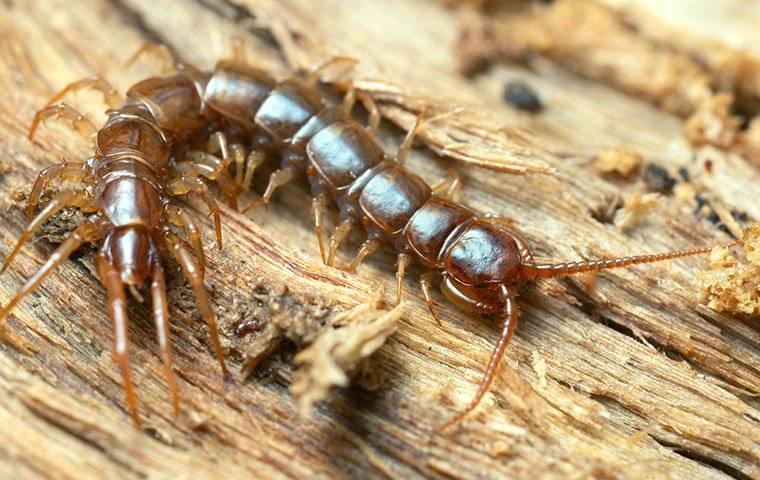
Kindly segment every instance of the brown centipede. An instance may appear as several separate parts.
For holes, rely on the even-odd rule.
[[[584,272],[592,272],[706,253],[713,247],[708,247],[606,259],[552,264],[535,262],[528,246],[519,233],[497,218],[479,215],[451,198],[461,184],[456,175],[431,187],[403,165],[424,117],[419,115],[393,158],[388,158],[375,139],[380,116],[371,98],[363,97],[349,85],[342,104],[331,107],[312,82],[305,82],[297,75],[275,84],[263,71],[237,69],[234,78],[218,79],[236,85],[237,92],[255,92],[243,117],[232,111],[223,112],[241,122],[255,135],[254,148],[268,155],[280,157],[279,168],[272,173],[263,195],[247,206],[244,211],[269,202],[276,189],[298,177],[307,177],[313,196],[312,209],[319,250],[324,262],[333,266],[336,250],[353,226],[362,225],[369,235],[348,267],[352,272],[383,243],[398,251],[396,300],[400,302],[405,271],[412,261],[417,261],[428,269],[420,281],[427,306],[435,320],[441,323],[434,311],[430,288],[434,275],[439,278],[442,291],[451,302],[470,312],[501,315],[500,334],[475,397],[465,409],[440,426],[439,430],[459,422],[478,405],[490,387],[515,329],[518,313],[515,300],[524,285],[537,278],[550,278]],[[331,236],[329,247],[325,248],[322,230],[323,211],[330,199],[338,205],[341,220]],[[350,116],[351,109],[356,97],[362,98],[369,111],[368,126],[363,126]]]
[[[218,80],[228,74],[223,61],[212,73],[202,72],[190,65],[165,58],[176,74],[143,80],[129,88],[124,102],[112,86],[100,76],[90,77],[70,84],[53,97],[45,108],[36,113],[29,131],[31,140],[40,123],[50,117],[65,118],[85,140],[95,139],[95,154],[85,161],[59,164],[43,169],[38,175],[28,199],[27,215],[29,222],[0,271],[5,271],[27,240],[49,219],[66,207],[77,207],[89,216],[60,245],[0,312],[0,334],[6,318],[22,299],[33,291],[84,242],[102,242],[95,262],[107,295],[109,313],[114,329],[113,359],[120,366],[127,407],[136,426],[140,424],[136,394],[132,384],[127,332],[126,286],[136,295],[147,285],[151,296],[159,346],[175,414],[179,414],[179,392],[172,365],[168,304],[162,255],[170,254],[177,260],[190,284],[202,316],[208,326],[213,348],[223,373],[228,373],[216,325],[216,318],[204,286],[205,258],[199,229],[189,211],[175,199],[192,193],[201,197],[213,215],[217,244],[221,248],[222,239],[219,208],[205,181],[214,180],[233,206],[242,181],[227,177],[228,164],[233,161],[251,168],[257,164],[255,158],[242,158],[240,146],[227,144],[222,133],[209,136],[210,152],[220,152],[220,158],[205,152],[183,149],[183,156],[178,159],[175,150],[225,118],[225,112],[231,109],[248,109],[249,105],[234,102],[251,100],[248,96],[235,97],[234,86]],[[91,121],[66,103],[56,103],[68,94],[81,89],[93,89],[101,92],[111,108],[104,126],[98,130]],[[77,181],[83,188],[64,190],[35,216],[35,210],[43,192],[50,182],[58,180]],[[147,45],[134,56],[154,49],[155,45]],[[168,55],[168,50],[159,48],[156,52]],[[179,230],[186,238],[181,238],[172,228]]]

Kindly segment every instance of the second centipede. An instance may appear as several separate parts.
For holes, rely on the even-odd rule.
[[[498,218],[478,215],[453,199],[460,183],[454,176],[431,187],[403,165],[421,124],[436,119],[417,117],[394,157],[387,157],[375,138],[380,115],[371,98],[362,97],[369,111],[368,126],[363,126],[349,115],[355,100],[359,95],[348,81],[342,85],[345,95],[341,105],[331,106],[316,87],[313,74],[304,81],[298,74],[276,84],[265,72],[243,65],[227,64],[227,75],[217,77],[230,92],[251,92],[248,103],[237,98],[232,104],[249,106],[245,111],[225,111],[225,115],[239,120],[247,131],[255,131],[252,148],[268,157],[279,158],[279,167],[272,173],[263,195],[243,211],[268,203],[278,188],[294,179],[306,178],[313,194],[312,208],[315,232],[320,254],[325,263],[333,265],[336,251],[351,229],[359,225],[367,231],[367,238],[347,269],[355,271],[367,256],[385,243],[398,252],[396,300],[400,302],[405,271],[413,261],[427,269],[420,283],[431,315],[440,323],[433,309],[431,286],[436,280],[447,299],[468,312],[501,315],[500,333],[477,393],[467,407],[437,429],[443,429],[460,421],[478,405],[492,384],[516,326],[518,315],[516,298],[525,285],[538,278],[549,278],[585,272],[592,272],[706,253],[714,246],[597,260],[557,263],[538,263],[520,234]],[[323,238],[323,212],[330,201],[338,206],[341,221],[333,232],[327,247]],[[318,71],[334,62],[328,60],[312,71]]]

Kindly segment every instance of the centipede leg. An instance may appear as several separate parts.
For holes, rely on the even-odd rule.
[[[59,103],[45,108],[37,112],[34,117],[28,133],[28,137],[31,141],[40,123],[51,117],[55,117],[58,119],[65,119],[70,122],[72,126],[86,141],[91,142],[97,130],[93,123],[85,116],[72,107],[64,103]]]
[[[415,119],[412,125],[409,129],[396,155],[396,163],[403,165],[413,145],[414,140],[422,122],[423,116],[421,113]]]
[[[367,124],[367,129],[371,135],[375,136],[378,134],[380,122],[382,117],[380,111],[371,95],[364,93],[358,93],[357,97],[369,113],[369,116]]]
[[[356,89],[353,82],[349,82],[346,88],[346,92],[343,98],[340,108],[345,114],[347,117],[351,114],[357,98],[357,94]]]
[[[46,106],[49,106],[57,102],[70,93],[76,92],[85,89],[90,89],[98,91],[103,95],[104,102],[111,108],[116,108],[123,102],[123,98],[118,93],[114,87],[100,75],[94,75],[71,83],[65,87],[50,99]]]
[[[367,256],[368,256],[379,248],[381,244],[380,240],[374,239],[367,239],[361,246],[359,250],[354,258],[346,270],[349,272],[355,272]]]
[[[244,149],[239,143],[234,143],[229,146],[231,155],[235,164],[235,172],[234,181],[240,191],[242,191],[243,178],[245,167],[245,163],[246,157]]]
[[[243,213],[262,205],[266,205],[270,200],[276,190],[289,182],[296,176],[296,171],[293,169],[278,169],[271,174],[265,191],[261,196],[252,202],[240,212]]]
[[[290,69],[297,72],[303,70],[305,63],[303,60],[303,54],[297,46],[292,34],[285,23],[275,19],[269,26],[270,32],[279,46],[285,60]]]
[[[92,183],[92,173],[88,164],[80,162],[74,163],[63,163],[50,166],[43,169],[38,175],[28,198],[26,212],[27,219],[31,221],[34,216],[35,210],[43,191],[51,181],[56,179],[76,181],[84,183]]]
[[[115,362],[119,365],[122,375],[122,380],[126,403],[134,425],[139,428],[141,424],[137,409],[137,397],[133,385],[129,360],[127,299],[124,286],[117,268],[103,255],[98,255],[97,260],[102,282],[106,291],[109,315],[113,323],[114,338],[113,355]]]
[[[48,275],[54,271],[78,248],[84,243],[98,238],[97,228],[93,223],[88,221],[82,224],[69,235],[47,259],[34,275],[31,276],[11,300],[7,306],[0,312],[0,328],[1,330],[5,319],[10,313],[20,302],[24,298],[35,290],[44,280]]]
[[[266,153],[259,151],[252,151],[245,160],[245,172],[240,191],[243,192],[250,190],[254,172],[263,162],[266,158]]]
[[[208,141],[208,147],[209,153],[215,154],[219,152],[222,158],[224,169],[231,163],[231,157],[227,138],[224,132],[215,132],[210,137]]]
[[[327,258],[326,264],[333,267],[336,252],[339,246],[350,231],[354,225],[353,220],[347,219],[341,222],[333,231],[330,241],[329,252]]]
[[[427,307],[431,315],[440,327],[442,323],[435,311],[431,291],[431,286],[434,282],[432,277],[433,273],[428,271],[423,274],[420,280],[420,284]]]
[[[518,311],[516,303],[514,299],[514,294],[506,286],[502,286],[502,292],[505,303],[503,313],[502,329],[488,364],[485,375],[479,386],[477,393],[466,409],[435,429],[436,432],[440,432],[457,423],[463,419],[477,407],[490,388],[512,337],[517,323]]]
[[[403,290],[403,282],[406,270],[409,265],[411,261],[411,256],[405,253],[400,253],[397,257],[397,269],[396,276],[397,280],[396,297],[396,304],[398,305],[401,301]]]
[[[65,208],[78,206],[81,207],[91,204],[92,200],[86,192],[69,190],[61,193],[49,203],[45,207],[36,217],[34,217],[23,231],[12,251],[7,257],[0,271],[0,275],[4,272],[20,251],[22,247],[37,230],[50,218]]]
[[[221,219],[220,210],[214,198],[209,191],[207,186],[203,182],[199,182],[196,192],[200,195],[210,211],[214,222],[217,246],[220,251],[222,247],[222,242]]]
[[[314,220],[314,227],[320,253],[323,263],[327,262],[324,243],[323,232],[323,212],[328,200],[326,196],[321,195],[312,199],[312,212]]]
[[[350,64],[352,68],[359,63],[358,59],[348,56],[336,55],[326,59],[311,67],[306,74],[305,81],[309,84],[315,85],[319,81],[322,74],[327,70],[337,64],[344,63]]]
[[[183,173],[174,170],[172,177],[167,182],[166,193],[170,195],[177,196],[185,195],[192,192],[199,196],[207,206],[213,218],[216,236],[217,245],[220,250],[222,245],[221,217],[219,208],[213,195],[212,195],[204,181],[191,173]]]
[[[178,416],[180,412],[179,390],[174,371],[171,347],[171,342],[169,326],[169,315],[168,302],[163,268],[162,267],[159,260],[156,260],[152,268],[152,274],[151,289],[154,321],[156,326],[157,336],[161,358],[164,365],[166,382],[171,394],[174,415]]]
[[[443,197],[452,199],[456,198],[462,186],[461,177],[458,170],[452,166],[447,169],[447,176],[435,183],[432,187],[433,193]]]
[[[146,42],[128,59],[125,65],[128,67],[132,65],[140,58],[146,55],[150,55],[158,59],[162,64],[161,73],[165,75],[175,72],[179,63],[168,47],[165,44],[153,42]]]
[[[230,55],[229,60],[235,64],[240,65],[248,65],[248,61],[247,54],[244,42],[241,38],[237,36],[233,36],[230,43]]]
[[[182,229],[188,239],[198,261],[199,268],[202,276],[205,275],[205,268],[206,260],[201,238],[200,230],[197,226],[192,217],[185,208],[175,204],[168,204],[165,208],[166,217],[169,222]]]
[[[170,232],[166,232],[165,237],[167,246],[181,266],[186,277],[192,287],[197,304],[202,316],[208,327],[211,340],[214,351],[223,373],[226,377],[228,373],[225,362],[225,355],[219,338],[216,320],[216,316],[211,306],[205,286],[203,284],[203,277],[200,272],[197,261],[193,257],[189,250],[182,241]]]
[[[214,223],[217,245],[220,250],[222,247],[222,240],[221,219],[220,210],[215,199],[211,193],[203,180],[193,177],[182,178],[182,185],[197,194],[204,202],[211,213]],[[175,193],[184,192],[184,190],[179,190]]]
[[[239,193],[237,187],[229,177],[227,171],[227,167],[231,161],[225,146],[225,152],[227,159],[221,159],[210,153],[199,151],[191,151],[187,153],[186,158],[192,164],[184,175],[200,176],[216,182],[224,195],[230,208],[237,210],[237,197]]]

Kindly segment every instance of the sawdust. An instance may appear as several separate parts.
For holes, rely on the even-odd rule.
[[[709,261],[710,269],[697,273],[697,282],[703,291],[703,295],[708,307],[719,312],[725,312],[754,315],[760,313],[760,224],[755,224],[745,230],[743,239],[746,256],[746,261],[741,260],[726,247],[717,247],[712,250]]]
[[[349,378],[370,355],[384,344],[386,340],[396,329],[403,309],[403,303],[390,310],[381,308],[380,297],[368,302],[336,315],[329,324],[316,335],[311,345],[299,353],[294,360],[300,367],[294,375],[291,391],[297,401],[301,414],[306,415],[315,403],[325,399],[333,386],[346,387],[349,382]]]
[[[684,125],[684,135],[694,148],[706,145],[711,145],[720,148],[729,149],[736,143],[741,125],[741,119],[730,112],[734,101],[733,95],[729,93],[722,93],[714,96],[702,103],[699,107],[686,121]]]
[[[327,322],[330,316],[334,314],[333,307],[320,298],[304,299],[289,292],[287,288],[275,289],[260,282],[253,290],[250,298],[230,304],[215,297],[220,324],[225,326],[227,331],[234,331],[235,335],[230,338],[230,344],[242,351],[243,363],[241,376],[248,377],[260,363],[280,348],[285,340],[290,340],[299,347],[310,343]],[[254,322],[258,325],[251,332],[249,326]]]
[[[638,224],[644,216],[654,208],[660,198],[660,194],[656,193],[635,193],[627,199],[622,207],[615,212],[613,220],[614,225],[621,231],[626,232]]]
[[[592,165],[597,172],[605,174],[616,174],[623,177],[627,177],[637,171],[642,163],[643,159],[638,153],[628,148],[621,147],[604,150],[600,152]]]

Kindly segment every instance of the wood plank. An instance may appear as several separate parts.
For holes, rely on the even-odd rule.
[[[491,320],[462,314],[436,293],[443,328],[430,319],[413,273],[398,330],[373,357],[372,370],[386,380],[376,391],[354,386],[337,392],[303,419],[288,388],[294,376],[293,347],[282,346],[249,378],[222,379],[187,288],[176,275],[172,275],[173,333],[184,408],[181,418],[173,419],[146,304],[130,308],[132,353],[146,427],[134,431],[123,408],[119,374],[109,355],[111,338],[102,289],[92,267],[93,249],[87,249],[19,307],[8,325],[34,347],[33,355],[24,355],[0,343],[0,436],[0,476],[28,478],[132,478],[305,477],[502,478],[506,477],[751,478],[760,476],[759,347],[756,323],[700,309],[694,276],[707,262],[697,258],[600,274],[591,290],[583,278],[541,283],[521,298],[521,321],[505,365],[484,405],[458,428],[442,436],[430,436],[431,429],[466,404],[475,390],[497,332]],[[460,27],[451,11],[427,1],[357,2],[290,0],[173,0],[160,3],[143,0],[0,3],[0,148],[11,171],[0,177],[6,205],[0,212],[4,255],[25,222],[15,192],[25,191],[39,169],[54,162],[87,155],[88,146],[67,129],[48,122],[33,145],[24,136],[33,113],[62,85],[97,71],[123,89],[150,73],[150,63],[126,70],[124,60],[146,40],[164,42],[184,58],[207,70],[228,53],[231,36],[242,36],[255,63],[285,73],[279,54],[251,21],[281,17],[306,38],[312,57],[341,52],[361,59],[358,77],[398,86],[412,98],[431,98],[445,108],[465,106],[464,119],[489,124],[496,147],[512,148],[521,142],[504,132],[525,131],[541,157],[558,175],[505,175],[463,166],[463,202],[513,218],[539,257],[571,259],[646,252],[726,241],[727,235],[692,215],[692,205],[666,196],[640,225],[625,234],[590,215],[616,193],[626,198],[644,188],[639,176],[622,181],[598,176],[590,165],[579,161],[609,147],[626,146],[668,169],[701,168],[681,134],[683,120],[606,85],[583,79],[548,61],[533,69],[501,65],[472,80],[457,74],[454,47]],[[271,305],[282,305],[312,328],[328,314],[369,300],[380,285],[393,285],[393,255],[381,253],[354,275],[321,266],[312,233],[304,187],[285,188],[270,206],[246,216],[224,211],[225,250],[209,249],[208,279],[233,371],[241,370],[246,350],[261,344],[260,333],[238,338],[232,331],[241,320],[273,318]],[[733,152],[719,157],[705,188],[722,201],[760,219],[758,168]],[[516,77],[527,80],[544,99],[545,112],[534,117],[512,109],[500,100],[504,80]],[[2,305],[53,249],[42,240],[27,248],[0,285]],[[395,149],[414,116],[405,100],[384,112],[403,128],[385,125],[380,139],[390,152]],[[443,173],[426,147],[414,150],[410,165],[431,181]],[[462,125],[452,121],[431,129],[424,139],[435,149],[437,135],[453,135]],[[100,100],[84,93],[74,100],[102,121]],[[344,264],[357,245],[353,241],[338,260]],[[208,224],[203,239],[211,246]]]

